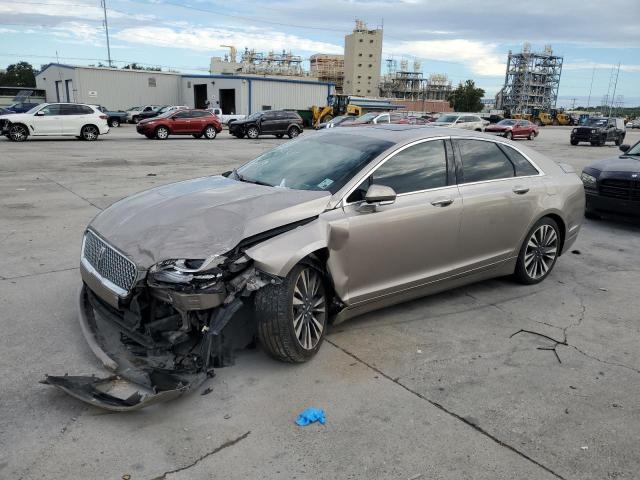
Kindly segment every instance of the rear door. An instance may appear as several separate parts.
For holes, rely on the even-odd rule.
[[[32,135],[63,135],[63,128],[61,106],[60,104],[53,104],[44,107],[34,114],[30,127],[32,128]]]
[[[189,133],[195,134],[202,133],[205,127],[210,121],[212,117],[211,113],[204,111],[192,111],[190,127],[192,131]]]
[[[458,189],[452,174],[448,173],[446,148],[444,139],[434,139],[415,143],[400,149],[381,162],[364,182],[348,195],[343,209],[348,220],[348,246],[344,252],[345,258],[340,259],[348,268],[348,302],[359,303],[420,285],[443,276],[449,271],[456,258],[462,205]],[[378,184],[392,187],[398,195],[393,204],[378,206],[375,211],[366,211],[361,208],[366,191],[370,184]]]
[[[62,104],[62,127],[64,135],[80,135],[80,132],[83,126],[90,123],[92,124],[96,124],[96,120],[94,117],[94,111],[89,107],[84,105],[66,104]]]
[[[262,134],[272,134],[280,131],[279,123],[282,119],[278,119],[278,112],[274,111],[266,111],[262,116],[260,125],[260,129]]]
[[[454,140],[458,163],[458,181],[463,204],[463,210],[460,234],[460,259],[468,270],[483,268],[516,256],[519,250],[521,241],[534,219],[539,205],[543,202],[546,192],[539,170],[521,153],[510,146],[487,139],[467,139],[459,138]]]

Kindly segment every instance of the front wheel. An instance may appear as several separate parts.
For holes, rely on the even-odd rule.
[[[28,131],[26,127],[22,125],[12,125],[9,130],[8,137],[11,140],[15,142],[22,142],[27,140],[28,135]]]
[[[155,133],[155,137],[160,140],[164,140],[168,138],[169,134],[169,130],[166,127],[160,126],[156,129]]]
[[[579,142],[576,140],[570,140],[570,144],[574,146],[578,145]]]
[[[216,138],[217,134],[216,129],[212,126],[207,126],[203,132],[206,139],[212,140]]]
[[[82,128],[81,132],[81,136],[83,140],[90,141],[96,141],[99,135],[99,131],[98,128],[92,125],[87,125]]]
[[[505,135],[505,138],[510,140],[513,139],[513,135],[512,132],[508,131],[507,131]]]
[[[137,116],[133,116],[132,119],[132,123],[137,124],[139,121],[139,117]]]
[[[531,131],[528,137],[529,140],[532,141],[535,139],[535,132]]]
[[[300,133],[300,131],[297,127],[293,127],[293,126],[288,129],[287,134],[290,139],[296,138]]]
[[[261,343],[269,355],[279,360],[294,363],[301,363],[309,360],[317,353],[323,341],[327,324],[327,299],[323,276],[319,269],[307,263],[297,264],[281,283],[268,285],[257,291],[254,302],[258,327],[258,335]]]
[[[615,145],[618,146],[622,145],[624,138],[625,137],[617,137],[615,140]]]
[[[260,133],[258,128],[256,126],[252,126],[248,128],[246,132],[247,137],[251,139],[256,139],[258,138]]]
[[[528,233],[522,246],[519,254],[514,275],[517,280],[524,284],[533,284],[538,283],[545,279],[553,268],[560,252],[560,239],[559,228],[556,222],[552,218],[545,217],[538,221]]]

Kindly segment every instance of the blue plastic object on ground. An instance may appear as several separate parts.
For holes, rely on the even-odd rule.
[[[326,423],[325,413],[322,409],[312,408],[308,408],[299,414],[296,420],[296,424],[300,426],[306,426],[312,423],[317,422],[323,425]]]

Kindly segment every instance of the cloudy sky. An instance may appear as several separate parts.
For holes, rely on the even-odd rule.
[[[384,24],[383,58],[419,60],[425,73],[446,73],[456,83],[472,77],[491,96],[502,86],[508,50],[519,51],[526,40],[537,50],[551,43],[555,53],[565,56],[560,92],[560,105],[586,104],[593,76],[591,104],[599,102],[608,91],[612,65],[622,63],[616,96],[621,95],[626,105],[640,105],[640,0],[539,0],[532,2],[457,0],[442,1],[432,0],[243,0],[234,2],[213,0],[106,0],[113,58],[119,66],[133,61],[188,72],[207,72],[210,56],[222,55],[226,50],[219,45],[234,45],[240,50],[246,47],[262,51],[287,49],[307,59],[313,53],[342,53],[345,34],[351,31],[356,17],[366,21],[370,27]],[[0,68],[22,59],[39,66],[59,59],[61,63],[86,64],[105,62],[107,56],[103,25],[103,13],[99,0],[0,0]]]

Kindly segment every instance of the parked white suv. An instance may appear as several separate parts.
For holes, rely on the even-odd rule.
[[[98,139],[99,135],[109,133],[108,116],[95,107],[83,104],[61,103],[45,103],[37,106],[25,113],[0,116],[0,129],[2,134],[14,141],[25,141],[30,136],[75,136],[80,139],[92,141]]]
[[[463,113],[454,113],[452,114],[443,114],[434,122],[430,125],[443,127],[458,128],[477,131],[483,131],[484,127],[490,123],[479,116],[480,115]]]

